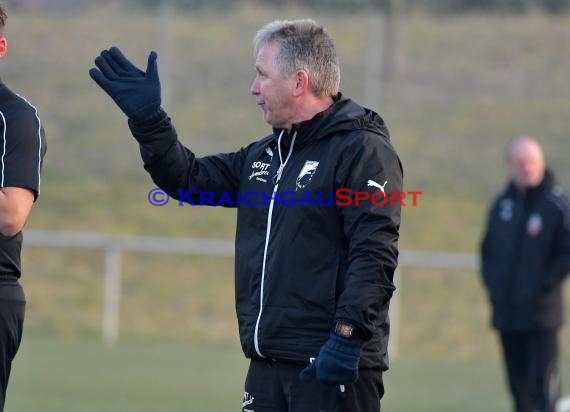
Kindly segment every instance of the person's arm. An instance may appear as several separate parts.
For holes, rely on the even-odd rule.
[[[199,158],[178,140],[176,131],[169,118],[162,110],[161,117],[150,124],[136,123],[130,120],[129,125],[133,135],[139,143],[145,170],[150,174],[153,180],[159,187],[168,192],[171,197],[185,201],[198,201],[200,193],[206,191],[212,194],[212,203],[216,205],[224,194],[232,199],[233,205],[237,204],[236,197],[239,187],[241,172],[247,153],[247,147],[232,153],[223,153]]]
[[[40,192],[41,169],[46,149],[45,136],[43,126],[36,109],[25,99],[21,97],[21,102],[15,103],[8,114],[1,113],[0,119],[0,146],[0,156],[2,160],[0,170],[0,233],[5,236],[10,237],[15,235],[22,230],[30,211]]]
[[[343,177],[338,183],[340,188],[346,188],[354,191],[365,191],[371,194],[378,191],[377,185],[383,186],[389,200],[381,207],[368,200],[361,202],[357,207],[354,203],[355,197],[352,205],[338,208],[344,227],[344,231],[348,244],[348,258],[349,264],[344,281],[344,287],[338,301],[335,317],[335,325],[331,325],[331,334],[314,361],[300,373],[300,379],[304,381],[318,380],[327,384],[345,385],[355,382],[358,377],[358,366],[364,342],[372,337],[377,325],[385,321],[388,313],[388,303],[395,289],[393,279],[397,264],[398,252],[397,244],[399,232],[401,204],[391,200],[403,194],[403,172],[401,164],[391,145],[384,138],[367,136],[346,154],[338,172]],[[377,194],[377,203],[383,203],[384,197]]]
[[[141,71],[127,59],[117,47],[103,51],[95,60],[96,68],[92,68],[89,73],[93,79],[115,102],[128,118],[131,131],[139,143],[145,167],[157,185],[168,192],[170,196],[191,202],[196,201],[200,191],[207,191],[213,194],[212,200],[215,205],[223,194],[233,199],[238,191],[242,164],[246,154],[244,150],[233,153],[210,156],[197,160],[194,153],[180,143],[175,130],[166,114],[161,108],[161,93],[157,65],[157,56],[154,51],[149,54],[146,72]]]
[[[494,208],[495,207],[491,206],[488,212],[485,227],[485,231],[482,239],[480,245],[480,266],[481,278],[485,287],[488,289],[490,284],[490,272],[489,268],[490,254],[489,245],[490,239],[489,239],[491,227],[491,219]]]
[[[359,206],[354,205],[339,208],[349,248],[348,253],[349,266],[347,271],[344,290],[338,300],[336,320],[347,320],[362,329],[365,339],[370,338],[375,331],[375,321],[380,316],[386,316],[387,305],[395,289],[393,278],[397,264],[401,203],[395,199],[403,194],[403,172],[401,164],[393,148],[381,138],[368,138],[352,155],[346,168],[347,177],[344,187],[357,191],[365,191],[373,193],[379,190],[372,182],[382,185],[388,199],[384,205],[378,206],[369,200],[361,202]],[[384,199],[381,195],[377,195],[377,201],[382,203]],[[411,199],[405,199],[403,203],[410,204]]]
[[[549,262],[548,263],[545,287],[548,287],[562,280],[570,271],[570,204],[564,195],[561,194],[553,199],[558,207],[560,212],[557,226],[554,238],[552,242],[552,249]]]
[[[22,230],[26,220],[34,202],[34,194],[31,190],[20,188],[10,187],[0,188],[0,233],[7,237],[13,236]]]

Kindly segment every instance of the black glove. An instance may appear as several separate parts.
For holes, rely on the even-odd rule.
[[[117,47],[113,47],[108,50],[103,50],[95,60],[96,68],[90,69],[89,73],[92,78],[115,102],[128,117],[135,122],[143,122],[153,118],[159,113],[161,102],[161,90],[157,67],[157,55],[154,51],[149,54],[146,74],[130,62]]]
[[[301,371],[299,376],[301,381],[308,382],[312,381],[316,378],[319,381],[326,384],[344,385],[356,382],[358,378],[358,366],[364,341],[359,339],[347,338],[338,335],[332,332],[330,337],[320,350],[318,357],[307,367]]]

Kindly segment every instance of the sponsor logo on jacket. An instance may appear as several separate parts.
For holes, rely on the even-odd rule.
[[[251,167],[252,169],[251,175],[250,173],[249,179],[250,181],[254,178],[259,181],[266,183],[269,172],[270,163],[267,163],[259,161],[254,161]]]
[[[274,152],[269,146],[265,150],[266,157],[269,157],[268,161],[261,161],[261,160],[253,162],[251,166],[251,173],[249,177],[250,182],[254,178],[258,181],[265,183],[267,183],[267,178],[269,174],[270,163],[271,163],[274,153]]]

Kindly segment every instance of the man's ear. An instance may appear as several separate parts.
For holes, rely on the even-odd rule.
[[[294,97],[298,97],[308,92],[310,85],[309,76],[307,72],[302,69],[298,69],[295,74],[295,88],[293,92]]]
[[[4,55],[6,54],[8,46],[7,40],[4,36],[0,37],[0,58],[5,56]]]

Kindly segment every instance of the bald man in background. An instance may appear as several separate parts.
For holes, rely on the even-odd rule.
[[[510,174],[508,185],[492,202],[488,216],[486,230],[481,246],[481,265],[483,281],[492,307],[492,326],[499,332],[508,381],[516,412],[554,412],[560,389],[558,332],[563,323],[562,308],[562,283],[570,268],[570,209],[568,200],[561,187],[556,185],[553,173],[546,167],[542,149],[537,141],[531,137],[523,136],[514,139],[507,148],[507,158]]]

